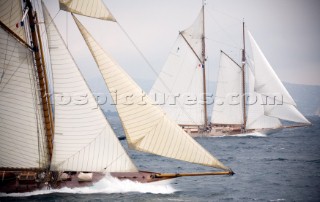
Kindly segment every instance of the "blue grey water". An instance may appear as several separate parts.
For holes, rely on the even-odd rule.
[[[1,195],[0,201],[20,201],[24,200],[33,201],[320,201],[320,118],[315,116],[307,118],[314,124],[310,127],[304,128],[287,129],[268,136],[259,135],[227,137],[202,137],[195,139],[225,164],[233,169],[236,174],[233,176],[221,176],[189,177],[179,178],[166,185],[155,186],[146,184],[140,186],[136,184],[123,184],[123,186],[139,186],[135,189],[121,188],[122,184],[106,192],[104,191],[91,192],[86,190],[74,191],[59,193],[57,189],[49,192],[38,192],[27,195],[14,195],[9,197]],[[210,168],[200,166],[128,150],[128,152],[138,167],[143,170],[170,172],[209,171]],[[114,128],[121,132],[117,123],[113,123]],[[103,185],[108,186],[113,186],[111,183]],[[125,145],[125,141],[121,141]]]

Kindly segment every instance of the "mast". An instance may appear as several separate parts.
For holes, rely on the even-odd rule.
[[[245,50],[245,22],[243,20],[243,37],[243,41],[242,58],[242,89],[243,105],[243,130],[246,130],[246,123],[247,119],[246,114],[246,100],[245,91],[246,93],[245,84],[245,65],[246,61]]]
[[[48,85],[47,77],[45,68],[43,60],[40,51],[42,48],[40,43],[37,38],[42,36],[37,36],[36,28],[38,28],[37,23],[38,23],[36,15],[36,12],[33,11],[33,7],[30,0],[26,0],[26,6],[28,10],[29,25],[31,33],[31,41],[33,49],[35,64],[37,71],[39,82],[40,91],[42,104],[42,108],[45,122],[45,128],[47,140],[47,144],[49,156],[49,162],[51,161],[53,146],[52,142],[53,138],[53,119],[50,100]]]
[[[203,78],[203,92],[204,110],[204,129],[208,128],[207,127],[208,121],[207,112],[207,108],[206,91],[206,80],[205,63],[206,59],[205,40],[205,23],[204,12],[205,0],[203,0],[203,7],[202,5],[203,13],[202,11],[203,19],[203,28],[202,45],[202,60]]]

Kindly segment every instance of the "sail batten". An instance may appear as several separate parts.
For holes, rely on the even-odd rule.
[[[136,172],[137,169],[121,145],[119,141],[105,117],[79,70],[47,10],[43,4],[45,23],[48,36],[48,42],[52,69],[54,88],[55,86],[55,134],[53,155],[51,165],[51,170],[68,171],[108,172]],[[60,103],[61,96],[73,98],[86,98],[85,104],[71,102],[67,103]]]
[[[140,96],[143,91],[141,89],[126,73],[94,40],[90,34],[75,16],[72,15],[95,60],[109,90],[112,92],[116,91],[117,95],[111,93],[113,100],[117,100],[116,107],[124,129],[127,139],[129,145],[136,150],[185,161],[214,167],[226,170],[230,170],[209,153],[198,143],[181,129],[174,121],[167,117],[163,111],[147,96],[144,99],[145,105],[136,104],[142,100]],[[131,99],[134,104],[125,105],[126,99],[126,95],[132,95]],[[136,119],[142,116],[146,118],[140,122],[136,122]],[[154,117],[152,120],[145,117]]]

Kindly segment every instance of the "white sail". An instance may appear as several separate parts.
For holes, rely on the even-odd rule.
[[[46,8],[43,7],[49,47],[53,77],[53,81],[55,92],[55,130],[53,155],[51,165],[52,170],[84,171],[97,172],[133,172],[137,170],[118,140],[91,92],[79,70],[59,33]]]
[[[281,104],[270,105],[266,105],[264,106],[265,114],[272,117],[276,117],[285,120],[300,123],[306,124],[310,124],[310,122],[297,110],[295,106],[289,104],[283,103]],[[266,99],[271,99],[269,98],[268,98]],[[271,100],[270,103],[272,102]]]
[[[33,61],[32,52],[0,27],[0,145],[0,167],[25,168],[45,169],[48,165],[48,154],[44,129],[42,110],[39,104],[39,98],[38,89]]]
[[[255,92],[255,78],[250,68],[247,68],[248,81],[247,79],[248,85],[246,99],[247,99],[246,103],[247,109],[247,116],[246,129],[257,129],[274,128],[278,128],[282,126],[280,121],[278,118],[270,117],[266,116],[264,108],[263,101],[261,94]]]
[[[60,5],[60,9],[66,11],[81,15],[104,20],[112,21],[116,21],[109,10],[105,5],[102,0],[89,0],[91,1],[85,0],[59,0]]]
[[[181,32],[181,35],[185,38],[187,42],[190,46],[189,48],[193,50],[198,58],[200,59],[203,64],[204,60],[204,59],[202,55],[203,47],[204,27],[204,8],[203,6],[199,13],[197,18],[191,26],[185,30]]]
[[[19,25],[22,19],[23,14],[22,13],[22,9],[21,0],[0,0],[0,21],[6,25],[9,29],[19,36],[19,37],[25,41],[26,41],[25,32],[24,27]],[[18,27],[16,27],[16,24],[18,24]]]
[[[264,107],[265,115],[282,119],[297,122],[306,123],[310,123],[296,108],[296,104],[274,71],[259,47],[250,33],[249,31],[248,34],[250,39],[254,62],[254,78],[255,76],[254,88],[255,92],[260,93],[265,102]]]
[[[251,47],[254,61],[254,65],[255,87],[255,91],[263,95],[275,94],[279,94],[283,96],[283,102],[293,105],[296,105],[294,101],[280,80],[274,71],[264,55],[252,36],[250,32],[248,31]]]
[[[220,63],[216,94],[214,101],[214,105],[211,118],[211,123],[218,124],[243,124],[242,93],[242,71],[240,66],[236,63],[228,56],[223,52],[221,52],[220,59]]]
[[[265,115],[264,106],[263,104],[261,95],[253,92],[254,93],[250,93],[248,100],[247,109],[247,116],[246,129],[259,129],[276,128],[280,128],[282,125],[279,119],[274,117],[270,117]]]
[[[203,87],[202,49],[203,25],[203,9],[202,9],[197,19],[192,26],[180,33],[163,68],[149,93],[150,97],[154,99],[155,102],[159,104],[168,115],[180,125],[204,125]]]
[[[75,21],[89,48],[100,70],[115,103],[120,118],[126,135],[129,146],[137,150],[172,158],[190,162],[214,167],[226,170],[229,169],[221,163],[186,133],[175,123],[167,117],[160,107],[156,106],[147,95],[142,98],[144,94],[142,90],[108,54],[99,46],[88,32],[78,20],[73,16]]]

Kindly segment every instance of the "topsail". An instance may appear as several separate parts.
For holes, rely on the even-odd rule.
[[[69,12],[81,15],[99,19],[110,21],[116,21],[115,19],[109,10],[104,4],[102,0],[93,0],[87,1],[89,0],[59,0],[60,5],[60,9]]]

